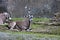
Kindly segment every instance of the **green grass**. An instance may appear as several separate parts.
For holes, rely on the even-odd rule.
[[[47,18],[33,18],[33,22],[48,22],[50,20]],[[40,27],[44,27],[46,25],[43,25],[31,24],[31,28],[34,28],[32,29]],[[23,20],[23,18],[13,18],[12,20],[16,21]]]
[[[36,40],[40,39],[45,38],[54,40],[52,38],[59,40],[60,40],[60,36],[58,35],[45,34],[40,33],[28,32],[16,32],[10,31],[6,31],[6,33],[10,33],[12,36],[17,38],[17,40],[24,40],[26,39],[24,38],[28,38],[26,40],[28,39],[32,40],[31,39],[31,38]],[[38,38],[39,39],[37,39],[37,38]],[[47,39],[45,39],[45,40],[46,40]]]
[[[13,21],[18,21],[23,20],[23,18],[12,18]]]
[[[38,32],[33,32],[35,31],[31,32],[22,31],[20,32],[8,30],[4,30],[6,29],[2,30],[0,28],[0,32],[11,33],[9,34],[15,35],[19,35],[24,34],[22,35],[29,34],[29,36],[32,35],[35,35],[37,39],[38,38],[58,38],[56,39],[60,40],[60,35],[50,34],[46,33],[46,34]],[[33,30],[37,31],[37,28],[39,32],[41,29],[45,29],[46,28],[47,30],[48,26],[47,25],[43,25],[31,24],[32,31]],[[33,22],[46,22],[50,20],[47,18],[33,18]],[[59,29],[57,28],[56,30],[52,28],[51,30],[54,30],[51,32],[57,33],[55,32],[59,33],[60,31],[60,27]],[[13,18],[12,20],[16,21],[23,20],[23,18]],[[16,38],[19,40],[21,39],[22,40],[21,37]],[[1,26],[5,27],[4,26],[6,25],[0,25]],[[52,27],[52,26],[51,25],[51,27]],[[34,37],[35,36],[33,36],[33,37]],[[36,40],[36,39],[35,38],[35,40]]]
[[[36,22],[44,22],[49,21],[49,18],[33,18],[33,21]]]
[[[46,22],[44,21],[49,21],[49,18],[33,18],[34,23],[35,22],[39,22],[37,21],[44,22],[42,21]],[[15,21],[19,20],[23,20],[23,18],[13,18],[11,19]]]
[[[2,32],[13,34],[13,35],[18,34],[25,34],[36,35],[36,36],[41,38],[42,37],[60,37],[60,35],[56,35],[50,34],[45,34],[33,32],[29,32],[23,31],[25,32],[21,31],[22,32],[11,31],[7,30],[9,31],[4,31]]]
[[[39,32],[42,30],[45,30],[49,28],[48,25],[46,25],[40,24],[42,25],[34,24],[32,23],[30,27],[34,30],[34,31]],[[49,18],[33,18],[33,22],[45,22],[49,21]],[[51,28],[52,26],[50,28],[51,32],[59,34],[60,33],[59,29],[60,30],[59,26],[57,29]],[[23,18],[12,18],[12,20],[16,21],[23,20]],[[0,25],[4,27],[6,25]],[[53,25],[53,27],[54,27],[54,26]],[[2,31],[3,31],[3,30],[2,29]],[[56,31],[58,32],[55,32]]]

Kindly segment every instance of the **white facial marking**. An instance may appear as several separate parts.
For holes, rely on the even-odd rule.
[[[5,12],[3,13],[6,15],[9,13]]]
[[[13,18],[10,17],[9,19],[11,20]]]

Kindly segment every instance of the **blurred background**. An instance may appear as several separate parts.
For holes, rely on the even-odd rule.
[[[32,14],[34,17],[43,17],[52,18],[53,17],[55,13],[60,12],[60,7],[59,3],[60,5],[60,0],[0,0],[0,11],[4,10],[2,11],[9,12],[10,13],[12,17],[16,17],[16,18],[20,17],[24,17],[24,15]],[[30,11],[30,13],[27,12]]]

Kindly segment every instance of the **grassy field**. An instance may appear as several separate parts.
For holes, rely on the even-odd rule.
[[[55,27],[57,26],[51,26],[40,24],[42,25],[36,24],[34,24],[32,23],[30,27],[31,27],[33,31],[31,32],[22,31],[20,32],[8,30],[7,29],[5,26],[6,25],[0,25],[0,32],[9,33],[10,33],[10,34],[12,37],[12,39],[10,40],[60,40],[60,27],[59,26]],[[33,22],[45,22],[49,22],[49,19],[47,18],[33,18]],[[16,21],[19,20],[23,20],[23,18],[13,18],[12,20]],[[15,39],[13,39],[13,38],[14,38]],[[3,38],[3,40],[4,40],[4,39]]]
[[[41,24],[33,24],[33,22],[47,22],[45,23],[49,22],[49,18],[33,18],[33,20],[30,26],[32,28],[33,32],[36,32],[41,33],[39,32],[46,33],[50,33],[54,34],[54,33],[56,34],[60,34],[60,27],[58,26],[52,26],[54,25],[50,26]],[[13,18],[12,20],[16,21],[23,20],[23,18]],[[0,29],[1,31],[4,31],[2,30],[1,29],[2,29],[4,28],[0,27]],[[3,26],[5,28],[7,28],[3,25],[0,26]]]
[[[60,34],[60,26],[52,26],[54,25],[50,26],[41,24],[33,24],[33,22],[45,22],[45,23],[49,22],[50,19],[48,18],[33,18],[33,19],[32,23],[30,27],[32,28],[33,32],[36,32],[41,33],[39,32],[45,33],[56,34]],[[23,20],[23,18],[13,18],[12,20],[16,21],[17,20]]]

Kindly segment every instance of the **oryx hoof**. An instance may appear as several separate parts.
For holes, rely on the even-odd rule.
[[[28,29],[25,31],[30,32],[32,31],[32,29]]]

